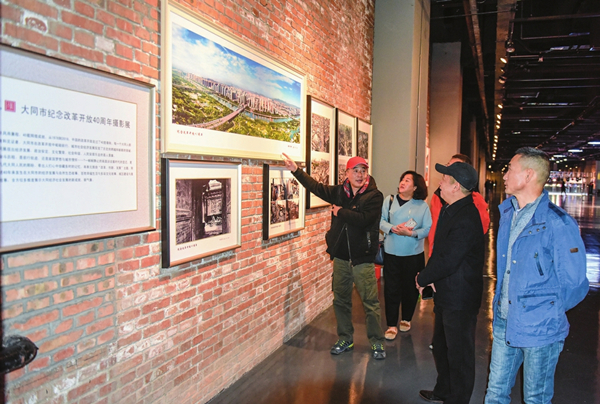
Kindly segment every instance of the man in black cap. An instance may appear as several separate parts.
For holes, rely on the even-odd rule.
[[[481,304],[483,287],[484,235],[480,215],[473,201],[471,193],[478,181],[477,171],[470,165],[460,161],[447,166],[436,164],[436,170],[444,175],[440,183],[441,196],[448,203],[441,210],[435,236],[435,248],[424,270],[417,275],[416,285],[420,292],[427,285],[433,284],[435,292],[434,299],[435,320],[433,342],[433,353],[438,374],[437,381],[433,390],[420,390],[420,397],[429,402],[449,404],[468,404],[473,390],[475,375],[475,331],[478,311]]]

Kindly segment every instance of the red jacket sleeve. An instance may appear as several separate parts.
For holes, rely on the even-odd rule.
[[[432,224],[429,233],[428,237],[429,251],[429,257],[432,254],[435,235],[436,230],[440,212],[442,207],[441,201],[437,194],[433,193],[430,203],[430,210],[432,218]]]
[[[472,193],[474,203],[479,212],[481,220],[484,233],[485,234],[487,233],[489,228],[490,220],[488,209],[488,205],[481,194],[477,192]]]

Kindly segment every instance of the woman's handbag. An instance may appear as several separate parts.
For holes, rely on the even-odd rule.
[[[381,239],[380,241],[379,239],[378,249],[377,253],[375,257],[374,263],[377,265],[383,265],[384,257],[384,240],[386,239]]]
[[[383,238],[379,240],[378,245],[378,249],[374,262],[377,265],[383,265],[384,261],[384,252],[385,254],[384,248],[385,234]],[[388,210],[388,223],[390,219],[389,209],[390,211],[393,201],[393,195],[390,195],[390,200]]]

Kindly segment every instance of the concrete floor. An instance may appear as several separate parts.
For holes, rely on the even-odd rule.
[[[395,341],[386,343],[387,360],[380,361],[372,360],[364,323],[364,313],[360,299],[355,291],[353,318],[355,329],[355,350],[335,357],[329,353],[330,346],[337,340],[333,309],[329,308],[260,364],[227,389],[212,399],[209,403],[289,404],[296,403],[324,404],[367,403],[423,404],[417,393],[422,389],[432,389],[435,383],[436,372],[432,354],[428,347],[433,331],[433,301],[420,302],[417,307],[410,332],[399,334]],[[570,195],[566,196],[552,195],[553,201],[567,210],[580,224],[588,258],[588,277],[592,286],[585,300],[568,313],[571,329],[560,358],[556,374],[554,404],[600,403],[600,343],[599,322],[600,298],[600,198]],[[486,258],[484,297],[477,324],[475,388],[470,403],[483,403],[486,385],[491,345],[491,317],[490,308],[495,286],[495,238],[498,220],[497,199],[490,206],[491,221]],[[523,403],[519,376],[512,394],[512,403]],[[379,281],[380,301],[383,303],[383,278]],[[385,320],[382,306],[382,327]]]

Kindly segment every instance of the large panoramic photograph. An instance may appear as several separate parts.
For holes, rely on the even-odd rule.
[[[167,40],[170,51],[165,72],[171,77],[166,80],[166,87],[168,126],[165,138],[165,152],[185,152],[231,156],[279,159],[282,152],[297,160],[303,160],[305,136],[302,132],[304,77],[245,44],[222,33],[173,7],[169,13],[170,33]]]

